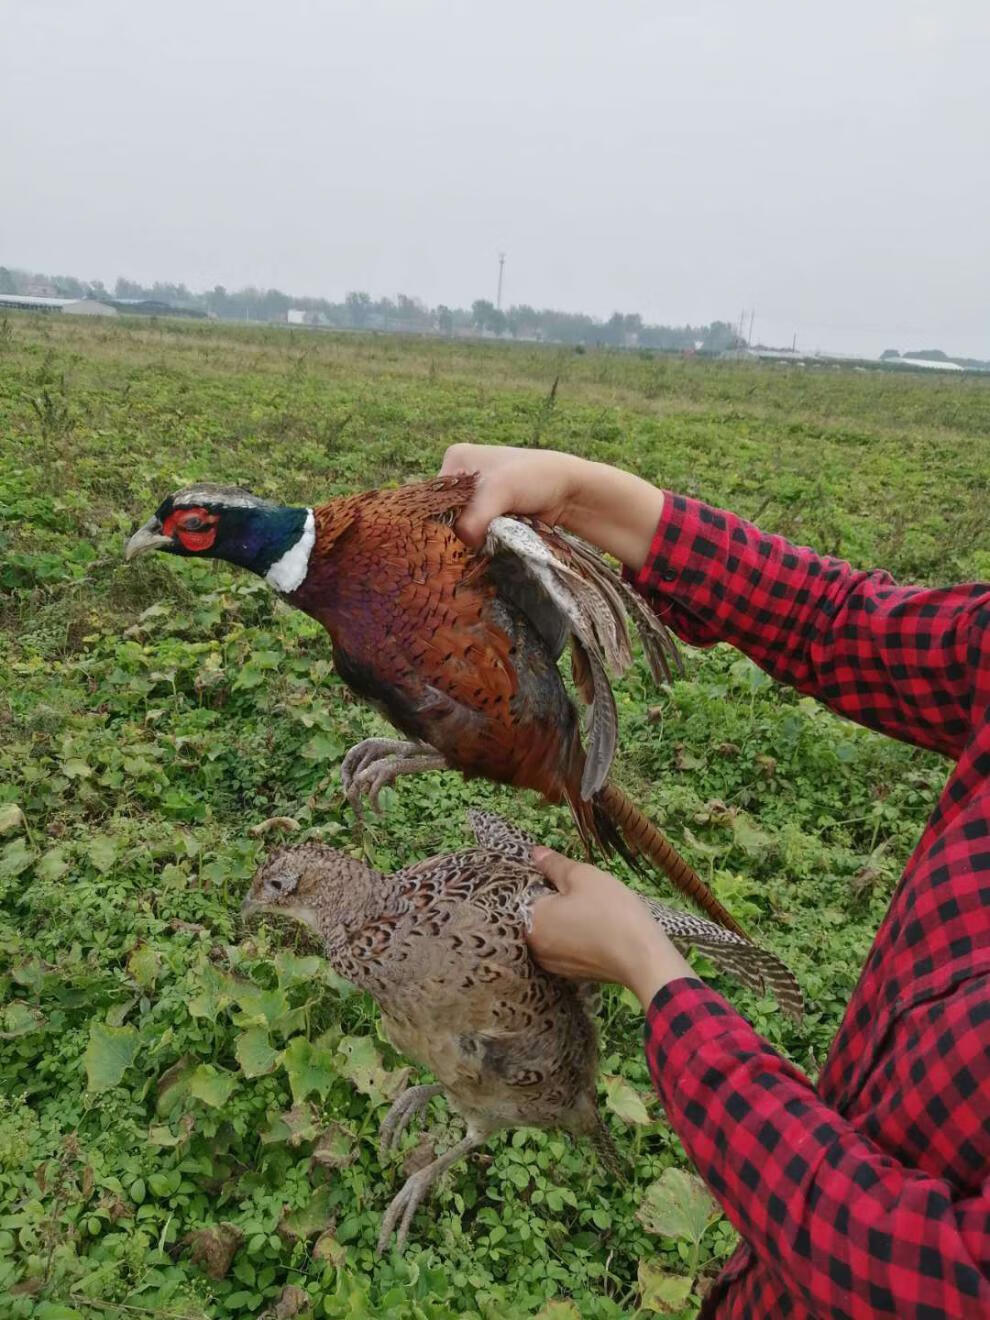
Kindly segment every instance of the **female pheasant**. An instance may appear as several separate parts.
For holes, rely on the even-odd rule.
[[[381,1253],[398,1224],[397,1247],[403,1248],[417,1205],[438,1176],[497,1131],[516,1126],[559,1128],[591,1139],[609,1167],[618,1170],[617,1157],[599,1113],[595,1085],[597,1069],[596,986],[571,982],[544,972],[530,957],[525,939],[533,903],[551,891],[529,861],[533,841],[492,813],[469,812],[478,845],[473,848],[427,860],[386,877],[347,855],[315,842],[278,850],[259,868],[241,910],[244,916],[270,911],[302,921],[319,936],[334,970],[375,997],[394,1046],[432,1072],[438,1083],[412,1087],[397,1099],[379,1130],[383,1152],[390,1150],[416,1112],[441,1092],[467,1123],[466,1136],[428,1166],[410,1176],[385,1213],[378,1244]],[[643,898],[655,920],[679,948],[694,945],[723,970],[757,991],[772,989],[786,1013],[801,1015],[801,993],[791,973],[772,955],[710,921]]]
[[[742,929],[683,859],[608,776],[616,748],[618,715],[607,672],[621,673],[631,660],[626,617],[635,623],[655,679],[668,677],[678,655],[672,637],[634,592],[584,542],[532,519],[496,518],[483,553],[467,550],[451,526],[473,492],[475,477],[461,475],[340,498],[315,508],[279,506],[238,489],[203,483],[172,494],[127,544],[126,559],[156,548],[176,555],[217,557],[259,573],[291,603],[317,619],[331,635],[336,670],[352,689],[380,710],[411,741],[367,740],[350,751],[340,773],[355,809],[363,792],[376,804],[380,789],[401,773],[442,767],[537,791],[550,803],[568,803],[586,849],[649,859],[714,920],[741,935]],[[590,707],[588,747],[583,747],[577,718],[556,663],[569,641],[576,687]]]

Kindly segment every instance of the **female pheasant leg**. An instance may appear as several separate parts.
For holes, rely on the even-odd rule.
[[[413,1216],[430,1186],[449,1168],[472,1151],[484,1144],[488,1134],[476,1129],[469,1129],[467,1135],[453,1147],[420,1171],[410,1176],[390,1204],[384,1216],[376,1250],[378,1255],[382,1255],[397,1222],[396,1250],[401,1253],[404,1248]]]
[[[342,787],[357,816],[362,816],[361,798],[366,795],[373,810],[379,811],[379,794],[384,787],[392,785],[400,774],[449,769],[446,759],[426,743],[387,739],[366,739],[349,750],[340,768]]]
[[[398,1096],[380,1126],[379,1133],[380,1152],[384,1156],[392,1149],[416,1114],[427,1105],[434,1096],[442,1093],[443,1087],[438,1084],[412,1086]]]

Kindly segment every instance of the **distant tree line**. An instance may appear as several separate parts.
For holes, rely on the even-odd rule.
[[[333,328],[434,334],[448,336],[475,334],[573,344],[715,352],[738,346],[737,332],[727,321],[698,326],[649,325],[637,314],[614,313],[608,320],[521,304],[502,310],[486,299],[475,300],[470,309],[425,305],[420,299],[400,294],[395,298],[374,299],[365,291],[350,291],[342,302],[286,294],[278,290],[247,287],[232,292],[217,284],[212,290],[196,293],[182,283],[157,282],[147,286],[121,276],[110,290],[99,280],[83,281],[71,276],[44,276],[0,266],[0,293],[48,294],[72,298],[89,297],[117,302],[148,301],[201,311],[217,319],[286,322],[290,310],[304,313],[309,323]]]

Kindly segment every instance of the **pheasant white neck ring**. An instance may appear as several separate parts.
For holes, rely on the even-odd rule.
[[[298,589],[305,580],[308,572],[311,553],[315,543],[316,531],[313,511],[310,507],[307,511],[305,521],[298,539],[270,566],[265,574],[265,580],[274,588],[282,594],[290,594]]]

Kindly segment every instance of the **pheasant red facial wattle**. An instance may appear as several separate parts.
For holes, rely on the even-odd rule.
[[[211,548],[216,542],[219,514],[211,514],[205,507],[194,507],[187,509],[173,510],[162,525],[162,534],[178,541],[184,549],[191,554],[203,552]]]
[[[331,637],[335,665],[343,681],[385,714],[404,738],[369,740],[348,752],[341,769],[346,792],[357,811],[365,794],[375,806],[380,790],[402,773],[442,768],[537,791],[550,803],[567,803],[586,849],[652,863],[714,920],[741,935],[741,928],[671,845],[609,777],[617,743],[617,711],[608,673],[621,674],[632,660],[627,621],[635,624],[654,678],[661,682],[679,662],[673,639],[637,594],[588,546],[562,531],[528,519],[496,518],[482,552],[471,551],[454,535],[452,524],[473,493],[475,476],[461,475],[343,497],[315,507],[278,505],[237,488],[201,483],[169,496],[126,546],[128,559],[153,549],[219,558],[259,573],[290,602],[321,622]],[[589,710],[587,743],[556,663],[569,646],[575,686]]]

